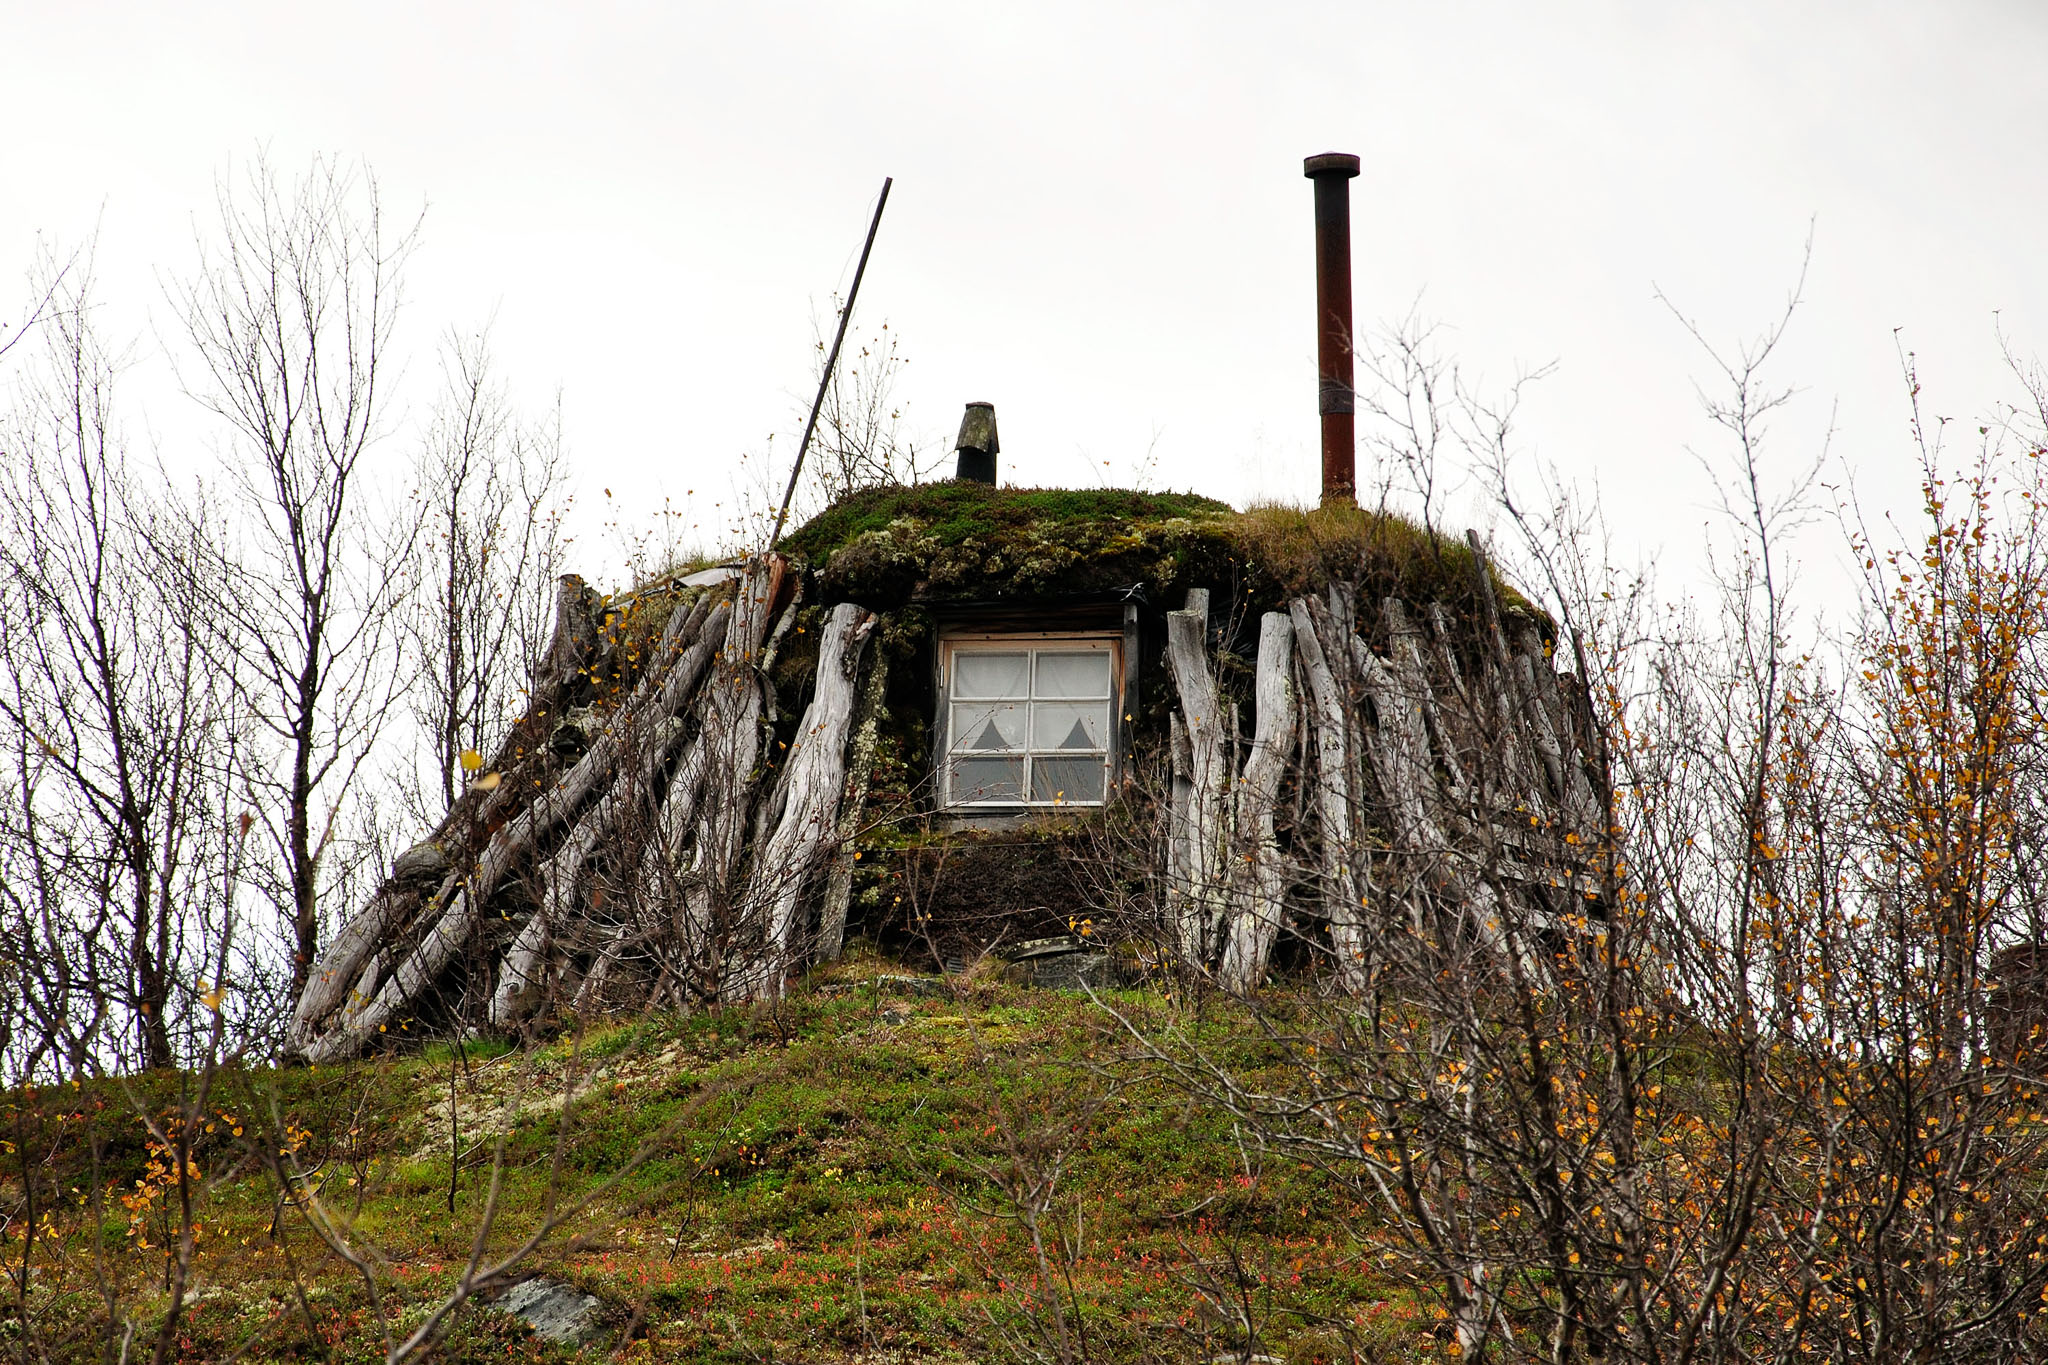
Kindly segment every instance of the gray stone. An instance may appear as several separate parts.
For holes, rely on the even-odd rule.
[[[1059,956],[1084,951],[1086,946],[1083,939],[1075,935],[1060,935],[1024,941],[1003,950],[1000,955],[1014,963],[1041,957]]]
[[[1028,983],[1042,989],[1074,990],[1106,988],[1114,984],[1115,974],[1111,956],[1102,952],[1082,951],[1055,955],[1042,955],[1017,964],[1013,970],[1024,975]]]
[[[1044,989],[1078,990],[1083,988],[1100,989],[1115,984],[1115,970],[1111,955],[1094,948],[1087,940],[1078,936],[1064,935],[1027,941],[1016,945],[1002,954],[1011,962],[1006,974],[1012,981]]]
[[[564,1283],[537,1277],[520,1282],[491,1306],[517,1317],[527,1324],[538,1337],[560,1344],[581,1347],[598,1343],[607,1335],[603,1323],[603,1304],[600,1299]]]

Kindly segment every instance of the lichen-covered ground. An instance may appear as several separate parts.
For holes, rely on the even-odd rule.
[[[601,1296],[619,1359],[648,1361],[1056,1359],[1062,1330],[1072,1358],[1201,1360],[1257,1354],[1290,1361],[1430,1358],[1442,1347],[1409,1298],[1376,1273],[1364,1212],[1317,1174],[1272,1156],[1127,1062],[1106,1014],[1083,996],[908,976],[872,957],[836,967],[776,1010],[646,1019],[518,1051],[427,1049],[333,1068],[222,1073],[201,1119],[193,1210],[200,1232],[191,1298],[175,1342],[176,1360],[382,1360],[386,1347],[363,1275],[315,1238],[255,1159],[263,1144],[283,1145],[375,1273],[385,1318],[401,1338],[453,1284],[473,1246],[495,1169],[500,1213],[483,1240],[491,1253],[517,1242],[555,1201],[593,1200],[524,1265]],[[0,1254],[19,1273],[26,1194],[37,1198],[28,1292],[0,1308],[0,1344],[10,1358],[33,1339],[59,1359],[95,1359],[133,1327],[128,1359],[145,1358],[164,1309],[165,1242],[178,1228],[175,1174],[148,1141],[136,1107],[170,1117],[192,1077],[161,1075],[134,1082],[6,1096],[0,1197],[15,1213]],[[500,1314],[473,1305],[458,1312],[444,1358],[483,1361],[567,1359]],[[1244,1032],[1214,1004],[1192,1026],[1215,1047]],[[1119,1007],[1146,1016],[1180,1006],[1128,992]]]

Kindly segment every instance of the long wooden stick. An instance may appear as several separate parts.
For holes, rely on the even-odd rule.
[[[885,177],[845,305],[841,312],[837,329],[777,517],[766,548],[773,549],[783,530],[807,450],[813,435],[827,390],[832,379],[860,286],[893,180]]]

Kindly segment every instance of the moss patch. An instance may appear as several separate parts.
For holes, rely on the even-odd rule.
[[[973,482],[949,481],[912,487],[894,486],[864,490],[841,501],[783,539],[781,548],[818,564],[865,536],[908,520],[937,547],[953,547],[976,541],[1006,541],[1045,527],[1108,522],[1149,522],[1234,515],[1227,504],[1192,493],[1152,493],[1115,489],[1078,490],[993,487]]]
[[[1192,494],[1151,494],[1125,490],[1013,489],[949,482],[868,490],[839,503],[785,539],[782,547],[818,569],[825,601],[854,600],[885,611],[913,601],[1026,600],[1138,592],[1154,607],[1176,606],[1190,586],[1224,591],[1233,609],[1269,610],[1340,580],[1362,584],[1368,599],[1391,595],[1418,607],[1440,601],[1455,615],[1477,620],[1477,577],[1471,550],[1463,540],[1434,533],[1399,515],[1347,506],[1307,509],[1263,504],[1241,514],[1218,501]],[[1494,573],[1492,583],[1504,614],[1542,621],[1529,600]]]

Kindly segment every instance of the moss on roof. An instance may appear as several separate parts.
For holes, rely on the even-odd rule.
[[[1001,488],[968,481],[950,480],[914,486],[888,486],[863,490],[839,502],[783,539],[781,548],[817,563],[863,536],[907,520],[916,523],[921,534],[940,547],[952,547],[974,540],[1000,540],[1054,526],[1109,522],[1157,522],[1172,519],[1232,516],[1228,504],[1192,493],[1151,493],[1120,489]]]
[[[817,568],[827,600],[856,600],[880,609],[921,601],[1057,598],[1107,594],[1142,584],[1154,603],[1174,602],[1189,586],[1232,586],[1252,605],[1267,607],[1342,578],[1414,603],[1471,604],[1475,581],[1470,547],[1395,514],[1340,505],[1308,509],[1265,504],[1240,513],[1219,501],[1197,495],[1119,490],[1019,489],[950,481],[927,485],[870,489],[845,499],[785,538],[781,547]],[[1539,616],[1525,598],[1494,574],[1500,605],[1511,615]]]

